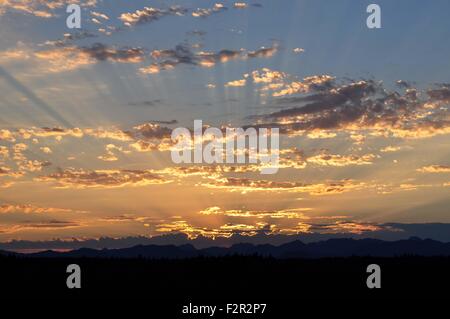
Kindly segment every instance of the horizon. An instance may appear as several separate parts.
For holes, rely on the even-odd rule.
[[[100,250],[107,249],[124,249],[142,245],[173,246],[191,245],[197,249],[202,249],[210,247],[228,247],[241,244],[264,245],[269,244],[277,246],[292,242],[299,241],[306,244],[326,241],[334,239],[371,240],[378,240],[386,242],[393,242],[416,239],[422,240],[431,240],[442,243],[450,243],[450,224],[433,223],[429,224],[388,224],[389,228],[382,231],[357,234],[351,233],[301,233],[294,235],[273,234],[261,232],[252,236],[235,233],[228,237],[218,237],[214,238],[200,235],[192,239],[186,233],[180,232],[168,233],[152,236],[105,237],[93,238],[75,238],[62,240],[58,239],[38,241],[14,240],[0,243],[0,250],[22,253],[32,253],[46,251],[64,252],[87,248]]]

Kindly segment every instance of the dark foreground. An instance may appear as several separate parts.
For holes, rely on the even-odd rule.
[[[448,289],[450,282],[450,257],[408,257],[386,258],[354,257],[347,258],[299,259],[280,260],[271,258],[243,257],[199,258],[175,260],[115,259],[83,258],[78,259],[9,257],[1,256],[0,261],[0,280],[2,290],[7,291],[7,297],[22,298],[141,298],[154,300],[161,299],[180,303],[198,300],[205,301],[220,301],[226,303],[239,302],[262,302],[296,300],[303,300],[306,298],[329,299],[378,298],[449,298]],[[81,268],[82,289],[68,289],[66,285],[66,269],[69,264],[78,264]],[[366,269],[368,265],[374,263],[381,266],[381,289],[368,289],[366,285],[367,274]]]

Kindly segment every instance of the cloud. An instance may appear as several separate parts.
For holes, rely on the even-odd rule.
[[[31,14],[37,17],[46,18],[50,18],[54,16],[54,10],[63,8],[72,3],[79,4],[84,7],[94,7],[97,1],[95,0],[84,1],[78,0],[54,0],[50,1],[42,0],[4,0],[0,2],[0,16],[10,11],[14,11],[22,13]]]
[[[231,60],[254,58],[266,58],[270,57],[278,51],[277,47],[262,48],[255,51],[247,52],[244,50],[236,50],[224,49],[217,52],[206,52],[208,51],[193,52],[189,46],[185,45],[177,45],[174,49],[162,50],[156,50],[152,51],[151,56],[155,61],[155,62],[145,67],[139,69],[142,74],[151,74],[158,73],[162,70],[172,70],[178,65],[185,64],[206,67],[212,67],[218,63],[225,63]]]
[[[307,137],[311,139],[324,139],[333,138],[337,136],[337,134],[336,133],[324,130],[313,130],[307,134]]]
[[[205,18],[218,13],[224,12],[229,9],[223,4],[221,3],[216,3],[210,8],[198,8],[192,11],[192,16],[196,18]],[[233,9],[245,9],[249,8],[250,4],[243,2],[234,2],[232,6]],[[259,7],[262,5],[258,4],[252,4],[253,7]]]
[[[156,184],[161,184],[170,182],[169,180],[165,180],[160,176],[149,170],[100,170],[88,171],[81,169],[68,168],[49,175],[37,177],[35,180],[41,182],[46,182],[53,183],[58,188],[114,188],[132,186],[144,186]]]
[[[0,176],[11,176],[11,169],[8,167],[4,166],[0,166]]]
[[[114,127],[106,128],[99,127],[97,128],[77,128],[45,127],[41,128],[31,127],[33,128],[19,129],[13,132],[9,132],[7,136],[11,139],[19,138],[28,139],[33,138],[31,137],[47,138],[51,137],[60,139],[60,137],[68,137],[81,138],[85,136],[90,136],[95,138],[116,140],[124,142],[133,140],[133,133],[129,131],[124,131]]]
[[[284,192],[307,193],[311,195],[328,195],[339,194],[353,190],[360,190],[366,187],[365,183],[351,180],[331,181],[320,183],[286,182],[265,180],[254,180],[246,178],[220,177],[221,178],[211,179],[201,184],[203,187],[222,189],[234,192],[240,192],[244,194],[248,192],[262,191],[265,192]]]
[[[150,123],[145,123],[134,127],[135,136],[136,135],[147,139],[152,139],[157,138],[155,139],[169,138],[171,137],[172,129],[165,127],[158,125],[160,124]]]
[[[105,222],[113,223],[132,222],[137,222],[141,223],[145,222],[154,221],[155,219],[151,217],[145,216],[137,216],[133,214],[122,214],[120,215],[103,217],[99,219],[100,221]]]
[[[247,236],[255,235],[261,230],[265,228],[266,225],[263,223],[255,225],[243,224],[239,224],[229,223],[222,225],[217,228],[207,227],[201,227],[195,226],[184,220],[178,220],[173,222],[158,224],[156,230],[157,232],[170,233],[183,233],[187,235],[191,239],[197,238],[199,236],[209,237],[210,238],[225,237],[229,238],[234,234],[249,235]]]
[[[109,18],[106,14],[94,11],[92,11],[90,12],[91,16],[105,20],[109,20]]]
[[[171,138],[172,129],[165,127],[154,122],[152,123],[145,123],[134,127],[132,132],[135,142],[129,146],[140,152],[145,152],[158,150],[159,151],[166,151],[170,150],[174,144]],[[169,123],[173,125],[173,122]]]
[[[47,154],[51,154],[52,152],[52,150],[48,147],[40,147],[40,149],[43,153]]]
[[[278,47],[275,45],[271,47],[263,47],[257,50],[248,52],[247,56],[250,58],[267,58],[271,57],[278,51]]]
[[[16,48],[6,50],[1,52],[0,58],[0,62],[8,62],[16,60],[20,61],[24,61],[30,58],[30,53],[28,49],[23,44],[19,43],[18,47]]]
[[[38,47],[61,47],[68,46],[71,42],[88,38],[94,38],[98,36],[98,35],[89,31],[83,30],[81,31],[73,31],[66,33],[63,34],[63,38],[62,39],[50,40],[46,40],[45,42],[38,44]],[[30,48],[28,51],[31,52]]]
[[[51,162],[47,161],[29,160],[26,160],[22,161],[16,162],[20,171],[37,172],[43,171],[42,170],[42,169],[51,165]]]
[[[89,46],[84,46],[66,45],[71,41],[96,36],[86,31],[69,34],[65,34],[63,40],[47,41],[46,45],[52,45],[55,47],[42,49],[34,51],[32,49],[21,46],[15,49],[1,52],[1,56],[0,60],[7,61],[16,60],[18,61],[31,60],[36,63],[36,71],[54,73],[70,71],[89,66],[100,61],[108,61],[116,63],[138,63],[144,61],[146,54],[145,49],[138,47],[120,47],[110,46],[100,43],[95,43]]]
[[[304,212],[312,210],[309,208],[301,208],[291,209],[272,211],[259,211],[237,210],[223,210],[219,207],[215,206],[213,207],[209,207],[205,209],[200,211],[199,214],[208,216],[213,215],[221,215],[231,217],[252,218],[261,219],[265,218],[282,219],[309,219],[309,217],[305,216]]]
[[[101,155],[97,157],[99,159],[103,161],[110,162],[119,160],[118,159],[118,158],[115,154],[111,153],[106,153],[108,154]]]
[[[124,63],[134,63],[143,62],[145,53],[144,49],[137,47],[126,47],[120,48],[110,47],[104,44],[100,43],[96,43],[89,47],[82,47],[78,49],[82,52],[87,54],[91,57],[97,60],[102,61],[108,60],[110,61]]]
[[[233,5],[233,7],[239,9],[243,9],[248,8],[249,5],[247,3],[243,2],[235,2]]]
[[[43,66],[42,69],[47,72],[59,72],[70,71],[93,64],[95,61],[89,53],[81,50],[76,47],[73,46],[69,47],[56,48],[52,49],[34,52],[34,56],[39,60],[44,62],[48,64],[48,66]]]
[[[0,155],[5,158],[9,158],[14,161],[17,167],[17,170],[13,170],[7,167],[0,165],[0,176],[14,177],[15,178],[22,177],[27,172],[38,172],[42,170],[42,169],[51,165],[52,164],[48,161],[31,160],[27,158],[24,153],[28,148],[27,144],[22,143],[18,143],[13,145],[11,149],[12,153],[10,157],[9,149],[5,147],[1,147],[0,150],[1,151]]]
[[[246,85],[246,80],[244,79],[240,79],[242,80],[237,80],[228,82],[224,85],[227,87],[241,87]]]
[[[6,181],[0,180],[0,188],[8,188],[12,186],[13,184],[14,186],[14,182],[12,181]]]
[[[0,132],[0,140],[2,140],[10,142],[15,142],[15,139],[13,133],[9,130],[5,129],[1,129]]]
[[[87,128],[83,130],[84,134],[97,138],[104,139],[108,139],[120,141],[131,141],[134,139],[133,134],[129,131],[125,131],[115,128]]]
[[[227,9],[223,4],[219,3],[215,3],[213,7],[211,8],[199,8],[195,10],[192,12],[192,16],[198,18],[204,18],[209,16],[212,14],[221,12],[227,10]]]
[[[266,58],[270,57],[278,51],[277,46],[265,48],[261,48],[255,51],[246,52],[244,49],[236,50],[224,49],[217,52],[199,51],[192,51],[190,46],[185,44],[177,45],[174,49],[158,50],[153,50],[149,56],[145,49],[140,47],[120,47],[103,44],[98,42],[88,46],[78,46],[67,43],[70,41],[96,36],[86,31],[70,34],[65,34],[64,40],[46,41],[45,45],[51,45],[54,47],[41,49],[35,51],[22,45],[16,48],[1,52],[0,57],[0,61],[20,61],[29,60],[36,63],[35,67],[37,72],[55,73],[76,70],[80,68],[85,68],[98,62],[107,61],[117,63],[139,63],[148,60],[150,57],[154,62],[147,66],[139,68],[139,72],[143,74],[151,74],[160,72],[162,70],[170,70],[181,64],[192,65],[206,67],[212,67],[218,63],[225,63],[231,60],[253,58]]]
[[[368,232],[374,232],[383,230],[384,227],[381,225],[348,221],[338,221],[332,224],[314,225],[308,229],[311,231],[323,233],[341,233],[360,234]]]
[[[5,158],[9,158],[9,150],[8,148],[4,146],[0,146],[0,158],[7,159]]]
[[[83,226],[81,223],[73,221],[66,221],[58,220],[52,219],[54,220],[42,221],[36,221],[38,222],[30,221],[23,221],[18,224],[10,225],[0,225],[0,233],[14,233],[22,231],[37,230],[45,230],[66,229],[75,228]]]
[[[380,152],[386,153],[387,152],[396,152],[402,149],[401,148],[400,146],[387,146],[385,147],[381,149],[380,148]]]
[[[87,213],[84,211],[79,211],[68,209],[63,208],[47,207],[42,207],[30,204],[4,204],[0,206],[0,214],[22,213],[27,214],[44,214],[67,213]]]
[[[431,100],[447,103],[449,103],[450,101],[450,85],[448,84],[442,84],[442,87],[428,90],[427,93],[429,96]]]
[[[357,155],[342,155],[323,153],[318,155],[312,156],[307,158],[307,162],[322,166],[330,166],[341,167],[355,165],[371,165],[376,157],[376,155],[372,154],[366,154],[361,156]]]
[[[300,80],[296,77],[284,72],[268,69],[270,68],[263,68],[259,70],[255,70],[250,73],[244,74],[244,79],[240,81],[248,80],[248,84],[251,80],[254,84],[259,85],[259,91],[263,93],[269,92],[274,97],[282,97],[288,95],[303,93],[308,93],[311,91],[323,90],[331,86],[335,78],[328,75],[317,75],[306,77],[302,80]],[[270,57],[277,52],[279,46],[275,45],[270,48],[262,48],[259,50],[247,53],[247,57],[251,58],[258,57]],[[245,83],[247,82],[242,82],[242,87]]]
[[[416,170],[419,172],[424,173],[450,173],[450,166],[444,165],[431,165],[429,166],[425,166]]]
[[[165,16],[174,15],[180,16],[184,15],[188,10],[179,6],[172,6],[167,9],[161,9],[149,7],[145,7],[141,10],[137,10],[134,12],[122,13],[119,18],[124,24],[126,26],[130,27],[135,25],[148,23],[156,21]]]
[[[32,128],[28,130],[19,131],[19,132],[22,136],[25,134],[29,134],[29,136],[42,137],[69,136],[76,137],[78,138],[83,137],[84,134],[82,130],[78,128],[68,129],[66,129],[58,127],[48,128],[50,127],[45,127],[41,128]]]
[[[357,221],[345,220],[346,216],[317,216],[310,219],[301,214],[296,214],[295,208],[293,213],[289,214],[289,210],[277,212],[257,212],[255,213],[243,211],[223,211],[218,207],[211,207],[201,212],[206,212],[205,217],[210,212],[216,213],[222,215],[229,213],[234,218],[243,218],[247,220],[247,223],[238,223],[228,222],[217,227],[202,227],[196,226],[184,220],[177,220],[156,225],[156,231],[164,233],[183,233],[187,235],[189,239],[194,239],[200,236],[216,239],[221,237],[228,238],[238,235],[248,237],[248,240],[257,235],[287,235],[310,234],[336,234],[357,235],[368,234],[384,230],[395,231],[391,226]],[[278,219],[296,220],[301,219],[302,221],[287,225],[282,225],[277,223]],[[261,219],[267,217],[272,219],[269,223],[260,221]],[[244,240],[240,236],[238,240]],[[255,219],[251,222],[249,219]]]
[[[260,127],[279,127],[281,133],[293,135],[315,132],[344,131],[356,137],[363,132],[365,136],[369,135],[410,139],[425,138],[450,133],[450,120],[446,99],[446,85],[428,94],[428,98],[420,100],[414,95],[387,91],[381,83],[370,80],[364,80],[337,85],[335,81],[323,82],[313,80],[309,83],[321,83],[317,86],[313,85],[308,88],[312,94],[278,99],[274,102],[281,105],[297,105],[259,117]]]
[[[129,154],[131,151],[126,150],[123,148],[119,146],[117,146],[113,144],[108,144],[105,146],[106,154],[99,156],[98,155],[98,159],[105,161],[116,161],[119,159],[118,158],[115,153]]]
[[[402,80],[398,80],[397,82],[396,80],[396,85],[401,88],[406,89],[412,88],[411,87],[411,83],[410,83],[407,81]]]
[[[173,145],[172,141],[168,139],[166,139],[159,141],[160,140],[147,141],[143,140],[139,140],[134,143],[130,144],[130,147],[139,152],[163,151],[169,151],[171,150]]]

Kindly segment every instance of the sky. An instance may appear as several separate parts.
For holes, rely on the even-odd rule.
[[[384,229],[388,223],[450,223],[450,116],[449,112],[450,96],[450,2],[443,0],[429,2],[414,0],[380,1],[382,29],[368,29],[366,6],[375,1],[269,0],[239,2],[229,1],[122,1],[94,0],[84,1],[0,0],[0,241],[146,236],[180,232],[194,238],[199,235],[214,238],[232,235],[338,233],[370,234]],[[271,127],[280,129],[280,170],[274,175],[260,175],[258,165],[204,164],[176,165],[171,159],[171,131],[178,127],[192,128],[196,118],[213,127]],[[81,5],[81,29],[68,29],[66,7],[70,2]]]

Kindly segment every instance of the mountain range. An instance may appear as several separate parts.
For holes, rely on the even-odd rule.
[[[169,233],[151,237],[145,236],[133,236],[117,238],[107,237],[103,237],[92,239],[58,239],[37,241],[27,240],[13,240],[5,242],[0,242],[0,250],[14,251],[19,252],[34,252],[46,250],[74,250],[83,248],[102,249],[106,248],[113,249],[127,248],[139,245],[174,245],[179,246],[189,244],[198,249],[208,248],[216,246],[223,247],[229,247],[235,244],[246,243],[256,245],[269,244],[277,246],[289,243],[296,240],[306,243],[318,242],[333,239],[345,238],[360,239],[370,238],[388,241],[394,241],[405,240],[412,237],[416,237],[424,239],[431,239],[442,242],[450,242],[450,224],[446,223],[419,223],[415,224],[393,223],[388,224],[383,224],[380,230],[358,233],[343,232],[339,233],[302,233],[294,235],[274,234],[259,233],[253,236],[247,236],[238,234],[234,234],[229,237],[218,237],[214,239],[209,237],[199,236],[193,239],[182,233]]]
[[[69,258],[138,258],[161,259],[172,259],[202,257],[218,257],[238,255],[243,256],[261,256],[279,258],[311,258],[334,257],[366,256],[383,257],[389,257],[410,255],[425,256],[450,256],[450,243],[445,243],[429,239],[421,239],[413,237],[407,240],[391,241],[386,241],[375,239],[332,239],[311,243],[307,243],[297,240],[277,246],[269,244],[256,245],[247,243],[236,244],[229,247],[211,247],[199,249],[190,244],[177,245],[138,245],[127,248],[98,250],[89,248],[84,248],[63,252],[49,250],[40,252],[27,254],[4,251],[0,251],[0,254],[31,257],[52,258],[64,257]]]

